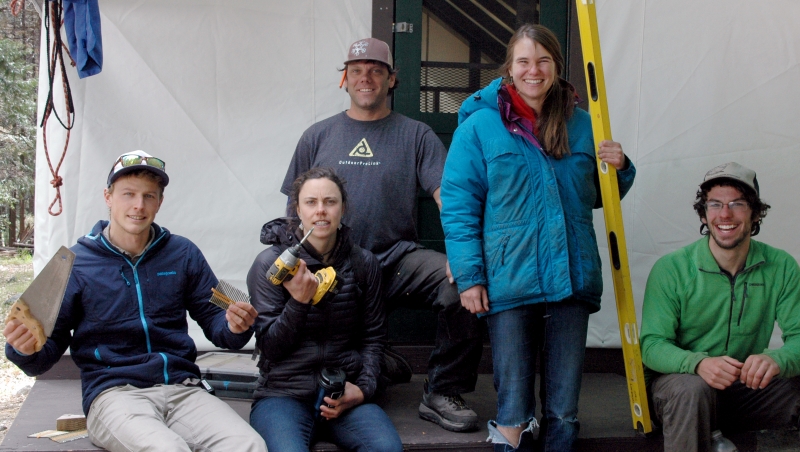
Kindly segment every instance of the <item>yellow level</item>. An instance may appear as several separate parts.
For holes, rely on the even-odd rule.
[[[643,433],[649,433],[652,429],[647,399],[639,341],[639,332],[633,298],[616,169],[597,158],[601,192],[617,308],[628,389],[634,428]],[[576,0],[578,18],[588,92],[589,110],[592,120],[593,135],[596,147],[602,140],[612,140],[608,110],[594,0]]]

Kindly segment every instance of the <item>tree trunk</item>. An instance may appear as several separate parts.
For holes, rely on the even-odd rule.
[[[7,246],[5,242],[5,234],[6,230],[4,225],[0,221],[0,246],[4,246],[3,247]],[[0,219],[4,218],[5,216],[6,208],[4,205],[0,205]]]
[[[26,210],[26,206],[27,194],[22,194],[19,198],[17,203],[18,209],[18,221],[19,219],[18,235],[14,242],[19,242],[22,234],[27,234],[27,229],[25,224]]]
[[[9,205],[9,226],[8,245],[11,246],[16,242],[17,238],[17,212],[15,208]],[[16,196],[16,193],[13,193],[12,196]]]

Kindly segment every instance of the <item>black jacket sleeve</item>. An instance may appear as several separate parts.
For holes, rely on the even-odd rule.
[[[266,276],[267,271],[279,254],[280,250],[274,246],[261,252],[256,258],[247,276],[247,285],[252,304],[258,312],[258,317],[255,323],[256,337],[256,343],[265,359],[272,361],[279,361],[290,353],[296,346],[301,336],[302,328],[305,324],[311,305],[301,303],[293,299],[282,285],[276,286],[269,281]]]

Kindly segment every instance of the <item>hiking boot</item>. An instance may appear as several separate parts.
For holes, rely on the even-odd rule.
[[[403,383],[408,383],[412,376],[412,369],[404,357],[395,351],[387,344],[381,361],[381,379],[384,380],[384,386],[386,386]]]
[[[420,418],[436,423],[446,430],[457,432],[466,432],[478,429],[478,415],[471,409],[467,405],[460,395],[445,395],[429,392],[428,384],[428,380],[425,378],[423,396],[423,400],[419,406],[419,414]]]

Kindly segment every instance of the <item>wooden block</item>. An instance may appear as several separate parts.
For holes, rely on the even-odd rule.
[[[86,429],[86,419],[84,415],[67,414],[60,416],[57,420],[56,430],[69,432],[81,430]]]

